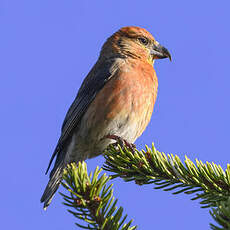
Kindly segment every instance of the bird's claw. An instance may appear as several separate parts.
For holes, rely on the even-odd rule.
[[[135,153],[136,145],[132,143],[130,143],[126,140],[121,137],[120,137],[116,135],[109,135],[111,134],[107,135],[104,138],[112,139],[118,141],[112,145],[117,146],[119,144],[123,149],[125,146],[129,148],[133,154]]]

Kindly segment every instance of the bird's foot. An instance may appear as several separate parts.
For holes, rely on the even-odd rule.
[[[129,148],[133,154],[135,153],[136,145],[132,143],[130,143],[126,140],[123,138],[116,135],[109,135],[111,134],[107,135],[103,138],[105,138],[112,139],[117,141],[117,143],[115,143],[115,145],[120,144],[120,145],[122,148],[125,147],[125,146]]]

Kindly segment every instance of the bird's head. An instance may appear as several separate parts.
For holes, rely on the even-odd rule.
[[[171,56],[168,50],[159,44],[150,33],[146,30],[142,28],[138,27],[131,26],[129,27],[124,27],[112,35],[105,43],[102,48],[101,55],[108,58],[120,56],[124,57],[139,58],[146,61],[151,64],[153,64],[155,59],[169,58],[171,61]]]

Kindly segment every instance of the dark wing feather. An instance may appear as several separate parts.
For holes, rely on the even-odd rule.
[[[117,61],[111,60],[106,61],[108,62],[97,62],[87,76],[83,82],[81,87],[76,97],[68,111],[64,120],[62,127],[62,132],[57,145],[51,158],[46,172],[47,173],[51,165],[54,158],[65,146],[74,129],[78,124],[88,107],[96,95],[108,80],[113,76],[116,71],[118,66]]]

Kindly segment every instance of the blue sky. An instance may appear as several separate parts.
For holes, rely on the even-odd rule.
[[[75,96],[82,81],[97,59],[101,47],[106,38],[123,26],[132,25],[143,27],[150,31],[161,44],[168,48],[172,55],[172,63],[165,59],[156,62],[155,67],[159,80],[159,92],[152,120],[144,133],[136,142],[139,149],[154,142],[159,151],[177,154],[182,158],[186,155],[193,160],[197,158],[203,161],[213,161],[225,168],[229,160],[230,118],[229,99],[230,72],[229,67],[230,45],[229,12],[230,4],[228,0],[216,1],[177,1],[136,1],[132,0],[100,1],[21,0],[0,0],[0,70],[1,82],[0,87],[1,109],[1,164],[0,171],[3,178],[0,191],[1,201],[0,212],[2,229],[38,230],[45,229],[78,229],[74,224],[75,220],[65,209],[61,202],[61,198],[58,193],[48,209],[45,213],[39,201],[48,179],[44,174],[53,150],[60,134],[60,128],[66,112]],[[198,201],[190,201],[191,197],[182,194],[174,196],[167,192],[155,191],[152,185],[138,186],[133,183],[124,183],[120,178],[114,181],[115,195],[128,214],[141,229],[209,229],[208,223],[212,220],[207,210],[200,209]],[[103,156],[87,161],[90,171],[104,162]]]

